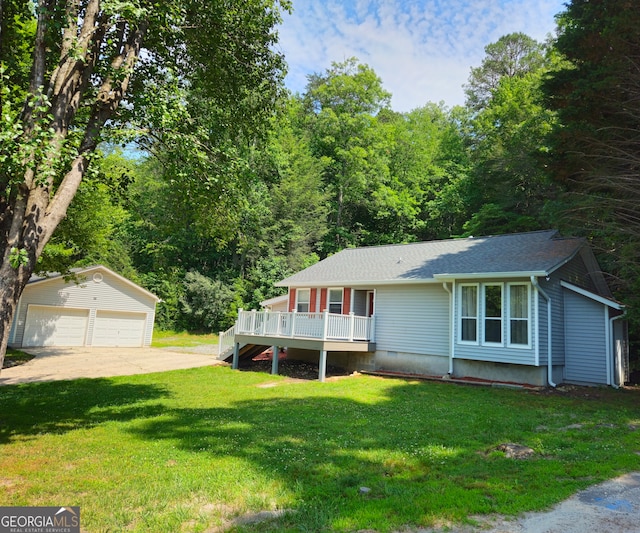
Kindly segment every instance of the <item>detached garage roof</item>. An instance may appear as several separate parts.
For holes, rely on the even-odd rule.
[[[103,265],[95,265],[87,267],[70,269],[70,276],[59,273],[48,273],[45,275],[33,275],[27,284],[29,286],[62,278],[66,279],[70,277],[70,281],[74,281],[79,284],[90,280],[97,281],[101,281],[101,271],[105,271],[123,283],[134,289],[155,300],[156,303],[160,301],[159,297],[147,290]]]

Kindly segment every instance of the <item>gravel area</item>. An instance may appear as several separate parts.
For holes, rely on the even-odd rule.
[[[193,353],[197,354],[212,355],[218,355],[218,344],[205,344],[192,347],[176,346],[165,347],[161,348],[168,351],[177,352]]]

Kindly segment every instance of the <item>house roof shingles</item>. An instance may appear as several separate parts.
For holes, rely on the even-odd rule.
[[[572,258],[586,242],[581,238],[561,238],[556,230],[543,231],[475,238],[467,238],[394,245],[346,249],[279,282],[278,286],[303,286],[307,285],[354,284],[367,282],[389,283],[433,281],[437,276],[466,274],[473,275],[505,273],[522,273],[523,276],[549,274]]]

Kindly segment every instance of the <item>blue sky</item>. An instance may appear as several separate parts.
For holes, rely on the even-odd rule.
[[[467,81],[471,67],[479,66],[484,56],[484,47],[511,32],[522,32],[540,41],[555,30],[554,16],[564,10],[564,0],[293,0],[293,15],[285,15],[280,30],[280,49],[285,55],[289,68],[286,84],[294,92],[304,92],[308,74],[324,72],[334,61],[342,61],[353,56],[372,67],[382,79],[384,88],[393,94],[392,107],[398,111],[408,111],[431,102],[443,102],[449,107],[464,103],[463,84]]]

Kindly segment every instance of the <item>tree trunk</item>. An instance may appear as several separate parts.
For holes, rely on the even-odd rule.
[[[0,369],[2,368],[13,320],[20,296],[24,288],[32,273],[32,269],[25,267],[15,269],[10,265],[8,261],[4,261],[0,268],[0,300],[3,304],[0,308]]]
[[[66,216],[67,210],[88,168],[89,156],[98,145],[103,127],[116,111],[127,90],[131,74],[149,23],[144,21],[131,28],[110,60],[110,71],[97,84],[94,68],[99,58],[99,51],[108,25],[106,19],[99,24],[100,0],[89,0],[81,20],[74,6],[70,5],[66,36],[59,62],[45,88],[45,36],[48,19],[47,0],[40,0],[32,70],[30,82],[30,97],[26,100],[21,118],[24,128],[24,140],[27,145],[38,131],[52,131],[53,135],[45,141],[49,145],[41,158],[29,153],[22,163],[25,169],[22,183],[13,183],[8,191],[6,186],[12,182],[3,175],[4,190],[0,190],[0,206],[4,209],[0,216],[0,337],[0,369],[3,362],[16,309],[23,290],[36,268],[37,261],[61,220]],[[74,118],[82,105],[91,109],[79,149],[56,188],[52,172],[63,149],[67,135],[74,127]],[[51,102],[50,117],[33,106],[32,102],[41,103],[43,86]],[[74,54],[67,53],[71,41],[75,43]],[[84,61],[77,60],[75,54],[81,54]],[[77,42],[70,38],[77,34]]]

